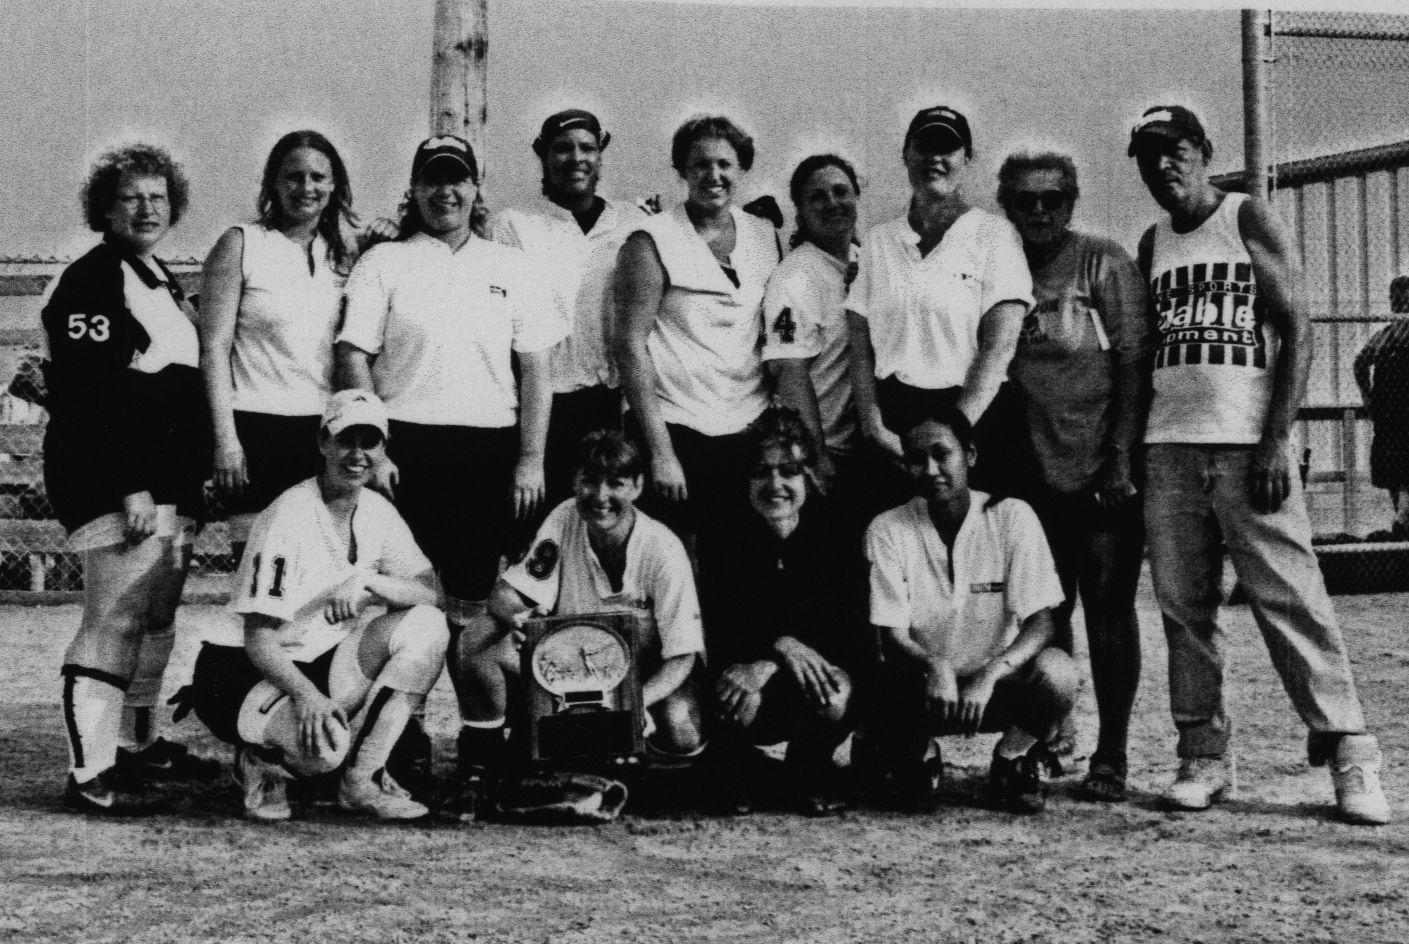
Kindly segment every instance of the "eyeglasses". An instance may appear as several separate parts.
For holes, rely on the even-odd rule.
[[[1044,212],[1051,213],[1058,211],[1069,203],[1070,199],[1068,194],[1059,190],[1047,190],[1039,193],[1020,191],[1013,193],[1010,198],[1011,203],[1018,211],[1026,213],[1032,212],[1039,204]]]
[[[755,479],[770,479],[775,472],[782,477],[791,478],[803,475],[805,470],[803,464],[799,462],[787,462],[776,464],[757,464],[751,470],[751,477]]]

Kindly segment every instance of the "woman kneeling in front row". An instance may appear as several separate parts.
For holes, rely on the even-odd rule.
[[[291,815],[285,785],[289,775],[318,775],[344,768],[338,798],[343,809],[369,813],[386,820],[414,820],[429,813],[385,772],[387,757],[410,717],[422,704],[441,671],[448,635],[432,566],[389,501],[365,487],[384,454],[388,425],[385,407],[373,393],[346,389],[330,399],[317,438],[325,465],[320,475],[288,489],[256,519],[241,566],[232,610],[244,619],[243,645],[207,643],[199,654],[189,698],[201,720],[219,737],[237,745],[236,775],[243,788],[245,815],[255,820],[283,820]],[[350,734],[350,719],[366,706],[356,737]]]
[[[850,732],[852,681],[864,655],[865,628],[858,615],[857,558],[822,502],[808,501],[815,488],[817,448],[797,412],[783,407],[765,411],[748,430],[750,482],[748,496],[754,513],[727,556],[703,563],[716,569],[721,593],[708,619],[708,651],[718,672],[715,690],[721,722],[721,756],[734,773],[727,802],[740,814],[752,808],[751,787],[737,776],[751,765],[736,752],[746,744],[765,745],[788,741],[786,766],[793,803],[808,816],[839,812],[844,805],[832,754]]]

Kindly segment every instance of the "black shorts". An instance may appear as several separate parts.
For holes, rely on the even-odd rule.
[[[222,493],[220,498],[225,514],[254,514],[263,510],[288,488],[318,474],[324,461],[317,445],[321,416],[287,416],[239,411],[234,411],[234,421],[237,435],[245,455],[248,483],[239,494]]]
[[[545,453],[545,473],[546,495],[542,517],[555,506],[573,495],[573,480],[580,442],[586,435],[599,430],[620,430],[622,426],[622,394],[618,389],[599,385],[564,393],[554,393]]]
[[[243,647],[204,643],[197,657],[190,686],[183,693],[183,700],[189,703],[195,714],[217,738],[236,746],[242,743],[238,730],[238,720],[242,706],[249,693],[265,677],[252,663]],[[325,694],[329,694],[329,678],[336,646],[309,662],[294,662],[295,666]]]
[[[438,571],[446,595],[463,600],[487,599],[497,577],[500,557],[511,547],[516,535],[513,508],[513,477],[518,458],[519,437],[517,427],[490,428],[418,424],[391,420],[388,451],[399,470],[399,481],[395,488],[395,502],[417,542]]]

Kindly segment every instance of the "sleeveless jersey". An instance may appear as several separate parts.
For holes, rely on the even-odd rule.
[[[1246,195],[1229,193],[1215,212],[1191,233],[1175,233],[1166,217],[1155,225],[1150,272],[1157,335],[1153,382],[1154,392],[1145,439],[1145,443],[1256,444],[1262,437],[1281,339],[1259,296],[1251,262],[1239,230],[1238,213]]]

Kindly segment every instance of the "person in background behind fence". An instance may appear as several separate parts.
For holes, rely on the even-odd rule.
[[[1146,522],[1154,585],[1168,640],[1171,711],[1178,730],[1178,777],[1164,793],[1165,804],[1179,810],[1204,810],[1236,786],[1230,723],[1223,696],[1222,628],[1217,624],[1224,545],[1289,696],[1307,727],[1309,763],[1330,766],[1340,815],[1366,825],[1387,823],[1391,812],[1378,778],[1382,757],[1375,736],[1368,734],[1347,651],[1314,553],[1300,478],[1294,468],[1289,439],[1310,371],[1312,338],[1295,251],[1262,199],[1221,191],[1207,179],[1213,147],[1197,115],[1182,106],[1157,106],[1146,111],[1132,131],[1128,151],[1155,202],[1168,214],[1142,235],[1137,262],[1152,291],[1157,332],[1152,397],[1146,428]]]
[[[155,256],[153,250],[186,210],[189,186],[181,167],[160,147],[135,143],[103,153],[93,167],[82,192],[87,225],[104,236],[101,243],[63,270],[41,314],[50,358],[45,372],[50,416],[44,443],[44,483],[57,517],[69,532],[69,547],[83,555],[84,603],[80,627],[63,660],[63,713],[72,762],[64,796],[66,808],[91,814],[119,815],[149,811],[139,795],[148,779],[209,776],[218,766],[157,735],[154,711],[175,637],[174,620],[191,555],[196,520],[204,515],[203,485],[210,455],[209,425],[199,370],[199,342],[192,309],[169,270]]]
[[[304,130],[282,136],[267,158],[258,200],[258,222],[233,226],[221,236],[205,261],[200,320],[205,382],[212,413],[215,444],[214,477],[230,521],[232,545],[238,558],[254,517],[287,488],[316,474],[322,461],[316,446],[318,424],[333,382],[333,342],[339,316],[342,286],[355,258],[351,189],[345,167],[335,147],[320,132]]]
[[[1142,377],[1151,331],[1147,288],[1131,257],[1112,241],[1073,230],[1070,225],[1079,190],[1074,162],[1065,154],[1018,152],[1007,157],[999,172],[998,200],[1021,236],[1033,277],[1035,305],[1026,317],[1009,373],[1024,407],[1034,469],[1021,494],[1038,514],[1051,547],[1067,600],[1053,612],[1057,645],[1072,653],[1072,614],[1080,591],[1100,722],[1099,739],[1079,795],[1095,800],[1122,801],[1126,796],[1128,727],[1140,676],[1139,628],[1135,605],[1145,535],[1132,460],[1143,412]]]
[[[1354,360],[1354,375],[1373,424],[1370,464],[1372,484],[1389,492],[1395,513],[1389,531],[1390,538],[1409,541],[1409,276],[1398,276],[1392,282],[1390,288],[1391,311],[1398,317],[1372,337]]]

